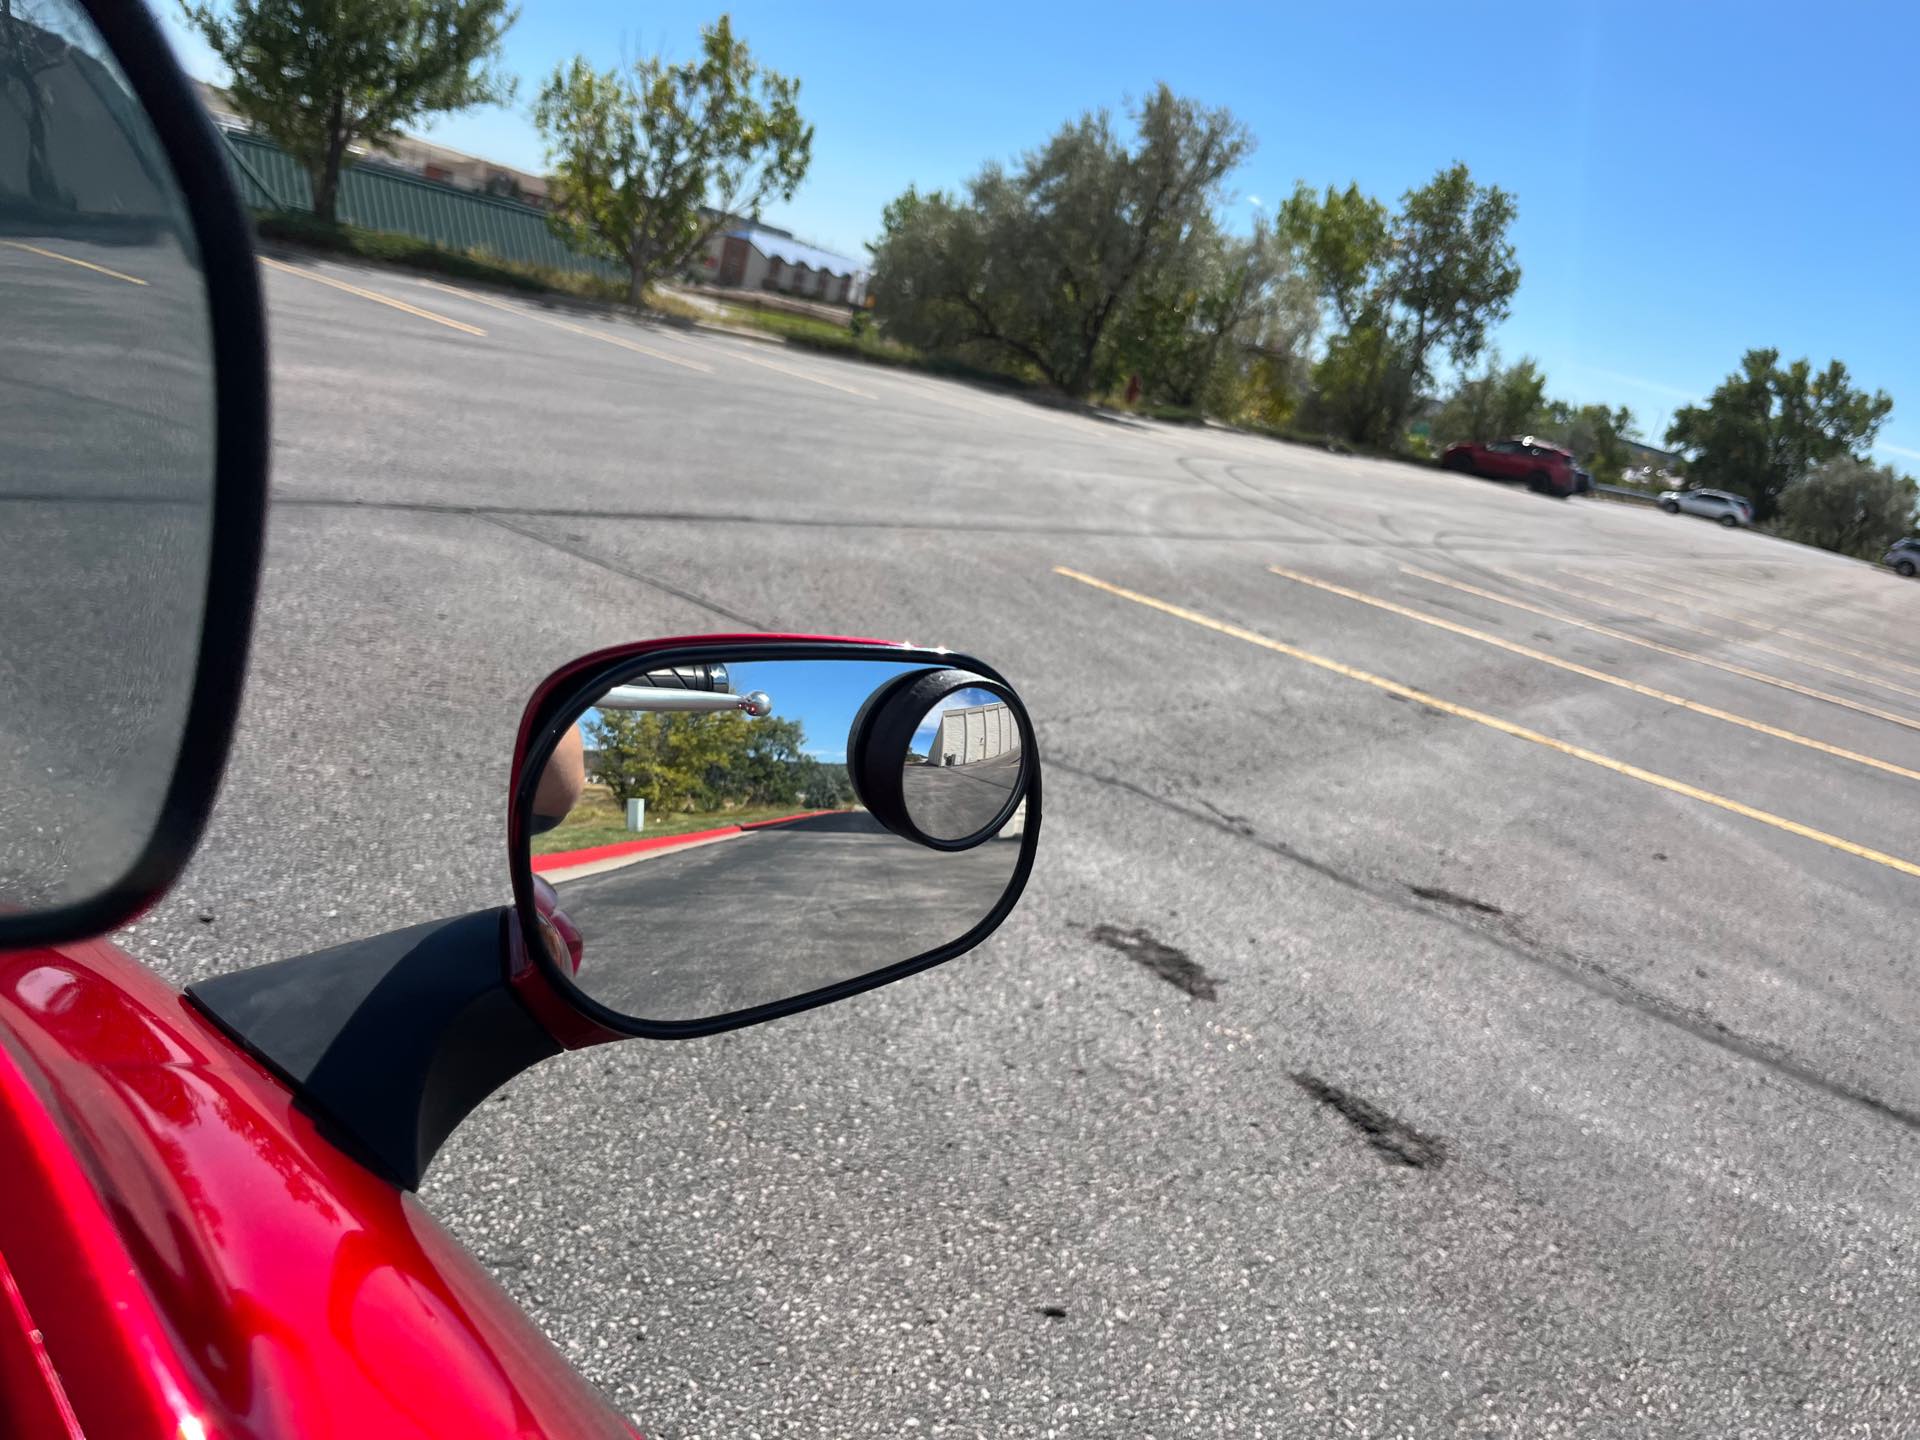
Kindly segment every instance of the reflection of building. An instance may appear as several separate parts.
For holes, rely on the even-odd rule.
[[[1017,724],[1008,705],[1002,701],[988,704],[949,710],[943,713],[928,758],[928,763],[939,765],[971,764],[994,758],[1019,749],[1019,738]]]

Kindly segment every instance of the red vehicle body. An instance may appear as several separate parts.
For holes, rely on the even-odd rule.
[[[323,1136],[280,1081],[243,1053],[182,996],[111,944],[92,942],[0,954],[0,1150],[7,1172],[0,1231],[0,1401],[7,1440],[78,1436],[226,1440],[230,1437],[632,1436],[638,1433],[583,1380],[467,1252],[407,1193],[372,1173]]]
[[[1578,488],[1574,456],[1564,448],[1531,436],[1500,439],[1489,442],[1462,442],[1449,446],[1442,455],[1442,464],[1449,469],[1493,479],[1525,481],[1530,489],[1563,498],[1573,495]]]

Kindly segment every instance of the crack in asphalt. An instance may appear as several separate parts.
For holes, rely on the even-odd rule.
[[[1441,1138],[1429,1135],[1368,1101],[1331,1084],[1308,1072],[1300,1071],[1291,1073],[1292,1081],[1317,1101],[1337,1114],[1364,1137],[1370,1146],[1391,1163],[1417,1169],[1437,1169],[1445,1162],[1447,1146]]]
[[[1451,926],[1529,964],[1551,972],[1598,997],[1623,1006],[1710,1045],[1920,1134],[1920,1113],[1850,1084],[1830,1077],[1776,1045],[1743,1035],[1705,1012],[1674,1003],[1615,974],[1605,966],[1559,946],[1548,945],[1527,935],[1512,916],[1485,917],[1498,922],[1497,927],[1468,918],[1475,913],[1436,908],[1397,888],[1380,887],[1255,830],[1158,795],[1129,780],[1075,765],[1056,756],[1047,760],[1048,769],[1129,794],[1165,810],[1255,846],[1368,899],[1427,920]]]
[[[1410,884],[1406,887],[1412,894],[1422,899],[1493,916],[1502,916],[1506,914],[1502,907],[1451,891],[1443,887]]]
[[[497,519],[501,518],[605,520],[655,524],[707,524],[757,527],[887,531],[905,533],[975,533],[1187,543],[1243,542],[1291,546],[1340,545],[1423,554],[1434,550],[1454,558],[1455,552],[1427,543],[1355,539],[1337,535],[1268,534],[1244,530],[1168,531],[1111,526],[1065,526],[1042,523],[956,519],[915,522],[860,517],[768,516],[737,512],[678,510],[647,511],[606,507],[550,507],[386,500],[350,497],[274,495],[269,508],[336,509]],[[1618,550],[1565,549],[1487,544],[1484,551],[1511,557],[1538,557],[1559,560],[1620,559]],[[0,496],[0,502],[11,500],[49,501],[74,498],[63,495],[38,493]]]
[[[557,550],[579,560],[649,587],[753,630],[771,631],[779,628],[728,608],[716,601],[637,570],[609,561],[578,546],[515,524],[503,514],[472,512],[473,517]]]

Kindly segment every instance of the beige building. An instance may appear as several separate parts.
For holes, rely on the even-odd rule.
[[[943,713],[927,762],[934,765],[965,765],[993,759],[1018,749],[1020,743],[1017,723],[1008,705],[1002,701],[983,705],[952,709]]]
[[[717,231],[693,267],[697,278],[720,287],[770,291],[798,297],[858,306],[866,300],[868,271],[852,259],[797,241],[788,231],[744,221]]]

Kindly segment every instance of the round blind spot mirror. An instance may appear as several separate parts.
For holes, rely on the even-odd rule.
[[[1016,718],[1010,705],[987,689],[968,687],[955,691],[927,709],[917,724],[901,777],[904,806],[915,828],[936,840],[950,843],[991,832],[1010,809],[1021,776],[1023,751]]]
[[[862,802],[882,825],[905,838],[938,850],[962,851],[1018,829],[1012,825],[1026,789],[1032,750],[1025,716],[1015,696],[1001,684],[960,669],[931,669],[907,675],[874,694],[856,717],[848,742],[850,778]]]

